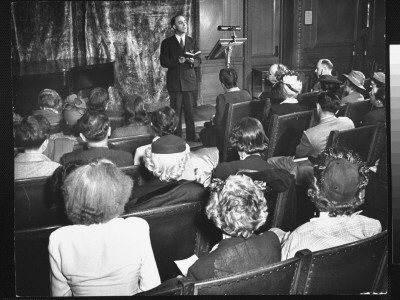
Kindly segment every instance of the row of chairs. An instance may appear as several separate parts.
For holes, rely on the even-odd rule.
[[[187,199],[187,203],[139,211],[121,216],[125,218],[134,216],[146,219],[150,226],[150,236],[153,249],[160,276],[163,281],[178,276],[179,272],[173,261],[187,258],[194,254],[200,255],[210,250],[212,246],[221,239],[221,233],[205,215],[204,208],[208,199],[197,200]],[[29,226],[15,230],[15,257],[17,294],[21,296],[42,296],[49,295],[49,277],[50,271],[47,247],[51,232],[68,223],[59,224],[33,228]],[[296,223],[296,207],[295,188],[294,181],[288,190],[281,193],[270,192],[265,196],[268,200],[269,214],[266,225],[261,228],[260,233],[273,227],[279,227],[286,231],[294,230],[299,224]],[[30,201],[26,199],[16,199],[16,201]],[[31,207],[36,204],[31,203]],[[40,219],[38,215],[36,219]]]
[[[155,295],[159,296],[172,295],[284,295],[293,294],[316,295],[344,295],[374,293],[383,293],[387,291],[387,230],[372,237],[340,246],[314,252],[307,249],[297,252],[295,257],[287,260],[254,270],[225,277],[199,281],[195,281],[187,279],[180,279],[178,285],[166,288],[157,288],[137,295]]]
[[[269,139],[269,146],[264,158],[278,156],[295,156],[296,147],[299,143],[304,130],[306,130],[317,123],[315,109],[283,115],[273,115],[269,124],[266,134]],[[331,132],[328,142],[328,147],[333,146],[345,147],[353,150],[359,153],[363,159],[371,165],[379,158],[382,153],[386,139],[386,129],[384,124],[379,124],[375,126],[358,126],[354,129],[350,129],[342,132],[336,131]],[[229,161],[232,156],[230,152],[229,136],[235,123],[245,116],[263,118],[258,113],[263,110],[266,101],[257,100],[247,102],[237,103],[227,105],[224,116],[226,127],[225,125],[224,136],[220,156],[222,161]],[[362,119],[362,106],[365,112],[370,105],[369,101],[359,101],[361,102],[347,104],[345,116],[346,115],[352,118],[353,122],[359,124]]]

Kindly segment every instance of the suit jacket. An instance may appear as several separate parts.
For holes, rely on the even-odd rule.
[[[128,152],[120,150],[109,149],[104,147],[99,147],[97,148],[79,149],[72,152],[64,154],[60,159],[60,163],[64,165],[65,164],[70,161],[77,160],[82,160],[88,162],[95,158],[105,158],[110,160],[114,163],[119,167],[126,166],[132,166],[134,163],[132,154]]]
[[[361,94],[357,92],[353,92],[349,94],[341,99],[341,105],[344,105],[348,103],[354,103],[352,102],[362,101],[364,100],[364,96]]]
[[[199,66],[201,62],[201,59],[197,57],[193,65],[187,62],[180,64],[177,57],[184,56],[184,52],[197,52],[198,48],[194,39],[186,35],[185,36],[185,46],[183,51],[177,39],[174,35],[162,41],[160,55],[160,62],[162,67],[168,68],[167,75],[167,90],[170,92],[175,92],[192,91],[197,90],[197,76],[194,68]]]
[[[240,90],[238,91],[234,91],[223,94],[218,95],[216,101],[216,112],[215,116],[213,120],[214,125],[218,128],[220,134],[224,134],[221,132],[223,125],[223,117],[226,105],[230,103],[238,103],[252,100],[251,96],[248,91],[244,90]]]
[[[253,234],[250,238],[246,239],[239,237],[233,237],[223,240],[218,244],[218,248],[202,256],[189,268],[187,277],[196,280],[203,280],[218,277],[222,277],[237,273],[245,272],[272,264],[280,261],[281,257],[281,248],[279,240],[275,233],[268,231],[259,235]]]
[[[296,148],[296,157],[304,157],[308,156],[317,157],[326,147],[327,142],[329,135],[332,130],[345,130],[354,128],[354,124],[352,120],[347,117],[339,117],[331,116],[320,121],[319,124],[304,131],[299,145]]]

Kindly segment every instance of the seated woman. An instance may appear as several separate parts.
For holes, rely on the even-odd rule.
[[[280,246],[278,237],[273,233],[268,231],[257,235],[253,233],[265,223],[268,215],[266,200],[264,196],[263,189],[259,182],[255,182],[245,175],[230,176],[225,182],[217,180],[211,184],[212,190],[212,194],[206,209],[206,216],[213,221],[215,225],[223,231],[223,239],[208,253],[200,257],[188,270],[187,277],[197,280],[203,280],[211,278],[227,276],[237,273],[259,268],[280,261]]]
[[[111,161],[101,159],[80,167],[67,176],[63,186],[65,201],[65,212],[74,225],[62,227],[51,233],[48,246],[51,270],[51,284],[52,296],[113,296],[132,295],[152,288],[160,284],[160,280],[150,241],[149,226],[145,220],[135,217],[119,218],[130,195],[132,184],[132,179],[117,168]]]
[[[178,122],[178,118],[174,109],[169,106],[165,106],[158,109],[151,114],[151,126],[156,136],[154,137],[153,142],[162,136],[166,135],[170,135],[174,133],[177,127]],[[140,165],[143,160],[146,149],[150,147],[151,143],[137,148],[135,153],[134,160],[134,165]]]
[[[49,142],[50,128],[50,123],[43,115],[35,115],[26,117],[18,124],[15,126],[14,131],[15,146],[24,148],[24,153],[18,153],[14,159],[14,179],[32,178],[34,177],[51,176],[53,173],[60,165],[59,163],[53,161],[43,154]]]
[[[371,83],[370,102],[372,105],[371,111],[367,113],[364,117],[363,122],[362,121],[363,126],[374,125],[381,123],[386,123],[386,106],[385,108],[386,103],[385,98],[386,100],[385,93],[385,74],[381,72],[375,72],[371,78]]]
[[[268,140],[261,124],[256,118],[246,117],[240,120],[233,128],[231,133],[230,140],[231,146],[237,149],[240,159],[239,161],[224,162],[217,165],[214,172],[214,177],[224,180],[231,175],[235,175],[239,170],[243,169],[261,171],[270,168],[272,173],[274,171],[261,156],[263,152],[267,150],[268,146]]]
[[[212,117],[210,122],[206,122],[204,125],[205,127],[199,134],[201,141],[205,147],[215,147],[218,145],[220,138],[223,134],[224,126],[223,121],[223,117],[226,105],[230,103],[236,103],[248,101],[252,100],[250,93],[246,90],[241,90],[237,87],[237,83],[238,77],[236,70],[232,68],[226,69],[221,69],[219,74],[219,78],[222,86],[224,90],[224,94],[219,94],[216,100],[216,111],[215,116]]]
[[[207,192],[201,184],[192,181],[196,180],[202,183],[207,179],[201,170],[198,170],[198,166],[193,164],[189,156],[190,149],[183,139],[174,135],[167,135],[161,137],[152,143],[150,147],[146,149],[144,161],[146,168],[155,176],[150,181],[133,189],[131,199],[127,204],[125,208],[126,212],[130,212],[141,209],[146,209],[185,202],[201,199],[208,200]],[[158,197],[156,202],[151,199],[160,195],[165,195],[165,197]],[[179,188],[171,193],[167,193],[175,188]]]
[[[143,99],[139,96],[135,95],[128,95],[123,98],[123,100],[125,111],[125,122],[126,126],[117,128],[111,133],[111,138],[115,138],[131,136],[142,135],[150,135],[154,133],[150,125],[150,119],[147,114],[144,108],[144,103]]]
[[[38,104],[40,108],[39,110],[34,110],[32,115],[41,115],[45,117],[49,121],[51,126],[56,125],[60,122],[61,118],[60,110],[62,105],[62,100],[60,96],[56,91],[49,89],[45,89],[39,92],[38,99]]]

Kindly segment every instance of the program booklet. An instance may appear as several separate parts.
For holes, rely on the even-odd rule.
[[[196,53],[187,52],[186,51],[184,56],[188,58],[192,58],[197,57],[200,53],[201,55],[201,51],[197,51]]]

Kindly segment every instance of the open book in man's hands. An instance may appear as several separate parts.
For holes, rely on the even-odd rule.
[[[200,53],[201,55],[201,51],[197,51],[196,53],[187,52],[186,51],[184,56],[187,58],[192,58],[197,57]]]

